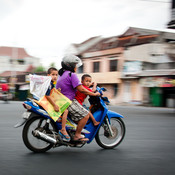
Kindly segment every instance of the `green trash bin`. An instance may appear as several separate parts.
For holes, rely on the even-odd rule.
[[[163,101],[162,97],[163,99],[162,90],[160,87],[151,87],[150,90],[150,97],[152,106],[158,107],[162,107],[163,103]]]

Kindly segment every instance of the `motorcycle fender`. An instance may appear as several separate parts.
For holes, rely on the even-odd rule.
[[[108,110],[107,113],[107,115],[109,119],[113,117],[120,118],[124,118],[122,115],[112,111]]]
[[[18,122],[15,126],[14,124],[14,128],[16,128],[20,127],[26,123],[27,119],[23,118],[22,119],[19,123]]]
[[[32,117],[34,116],[34,114],[32,112],[29,112],[27,111],[22,114],[22,120],[18,123],[16,125],[14,125],[14,128],[17,128],[20,127],[23,125]],[[36,115],[36,114],[35,115]]]

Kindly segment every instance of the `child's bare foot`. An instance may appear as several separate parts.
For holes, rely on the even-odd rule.
[[[101,123],[96,121],[93,123],[95,127],[96,126],[97,126]]]
[[[62,122],[62,117],[60,116],[57,120],[57,122]]]

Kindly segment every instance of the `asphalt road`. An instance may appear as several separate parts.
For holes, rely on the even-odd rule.
[[[124,121],[126,125],[126,135],[122,143],[117,148],[110,150],[104,150],[97,145],[95,141],[90,144],[86,145],[82,148],[75,148],[63,147],[52,149],[46,153],[39,154],[33,153],[24,146],[22,139],[22,128],[16,129],[12,127],[19,121],[24,110],[20,102],[10,102],[9,104],[5,104],[0,100],[0,175],[39,175],[56,174],[65,175],[69,174],[76,175],[74,174],[87,175],[133,175],[175,175],[175,114],[173,109],[161,108],[132,107],[126,106],[115,106],[109,107],[111,110],[116,111],[125,116]]]

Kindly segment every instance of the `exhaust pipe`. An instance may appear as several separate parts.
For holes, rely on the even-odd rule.
[[[47,142],[54,144],[58,143],[57,142],[57,140],[41,132],[37,130],[33,130],[35,131],[32,131],[33,135],[39,139],[40,139]]]

